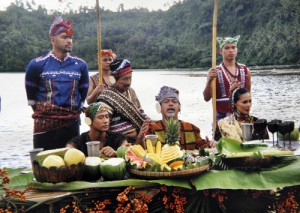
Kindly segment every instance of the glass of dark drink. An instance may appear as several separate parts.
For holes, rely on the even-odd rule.
[[[267,120],[265,119],[260,119],[256,120],[253,124],[254,130],[255,131],[258,133],[260,140],[262,140],[262,142],[264,142],[264,138],[263,138],[265,131],[265,130],[267,126]]]
[[[278,132],[278,128],[277,126],[276,139],[277,137],[276,144],[277,149],[278,148],[282,148],[282,147],[279,143]],[[277,124],[282,123],[282,120],[276,119],[270,121],[272,122],[276,122]]]
[[[287,121],[283,122],[288,124],[289,143],[289,145],[288,149],[292,151],[295,151],[296,150],[295,147],[294,148],[291,144],[291,132],[294,130],[295,126],[294,121]]]
[[[273,122],[271,121],[267,123],[267,125],[269,132],[270,132],[272,133],[273,145],[272,147],[277,147],[275,146],[274,133],[278,132],[278,124],[277,122]]]
[[[285,146],[285,136],[289,131],[289,123],[282,122],[284,123],[279,123],[278,126],[278,132],[282,134],[283,138],[283,146],[282,150],[287,150],[287,148]]]

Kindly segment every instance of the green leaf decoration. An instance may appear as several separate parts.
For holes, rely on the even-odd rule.
[[[10,182],[9,183],[5,185],[5,187],[16,190],[21,190],[21,191],[25,190],[28,183],[32,181],[34,177],[33,173],[22,174],[21,172],[27,169],[23,168],[19,168],[15,169],[8,168],[4,168],[8,173],[8,177],[10,178]],[[3,189],[0,189],[0,194],[2,190]]]

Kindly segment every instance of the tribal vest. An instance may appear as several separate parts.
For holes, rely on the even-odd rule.
[[[217,72],[218,78],[217,76],[216,97],[216,102],[217,112],[225,114],[229,112],[231,112],[231,104],[229,99],[230,97],[230,87],[233,82],[232,81],[229,74],[228,73],[222,63],[217,67]],[[246,88],[250,91],[250,85],[248,85],[249,72],[250,72],[246,65],[240,64],[236,64],[238,65],[238,69],[236,71],[237,80],[240,84],[241,82],[242,87]]]
[[[192,124],[187,122],[181,121],[180,119],[180,141],[181,149],[190,150],[198,149],[202,147],[207,146],[206,145],[205,141],[201,138],[200,133],[200,129]],[[155,134],[158,136],[158,140],[162,142],[163,143],[165,143],[165,133],[166,129],[161,119],[157,121],[153,122],[150,123],[149,130],[149,134]]]

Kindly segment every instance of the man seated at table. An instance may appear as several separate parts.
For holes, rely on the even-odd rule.
[[[100,141],[100,147],[99,154],[108,157],[117,157],[117,151],[118,147],[127,145],[127,141],[126,138],[123,134],[110,132],[109,129],[110,111],[102,102],[92,103],[85,111],[86,116],[85,120],[86,124],[90,126],[90,130],[81,134],[81,135],[74,138],[67,142],[67,147],[73,147],[83,151],[86,156],[88,155],[86,142],[93,141]]]
[[[173,87],[163,86],[160,90],[159,94],[156,97],[157,105],[162,115],[162,120],[155,121],[151,121],[148,119],[144,122],[138,135],[137,143],[145,147],[145,136],[149,134],[155,134],[158,136],[158,140],[165,144],[165,134],[166,128],[164,122],[168,119],[172,118],[180,121],[180,144],[182,149],[188,150],[192,150],[207,147],[214,147],[214,141],[209,141],[207,136],[205,140],[201,138],[200,133],[200,129],[192,124],[178,119],[178,113],[180,112],[181,106],[179,99],[179,91]]]

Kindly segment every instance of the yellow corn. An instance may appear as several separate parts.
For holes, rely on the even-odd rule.
[[[143,156],[146,155],[147,152],[145,150],[140,144],[137,144],[133,146],[137,146],[138,150],[140,151]]]
[[[155,149],[155,153],[159,156],[161,156],[161,152],[162,148],[161,150],[162,145],[161,147],[161,142],[159,141],[157,141]]]
[[[151,140],[147,139],[146,142],[146,146],[149,154],[150,153],[154,153],[153,145],[152,144]]]
[[[135,155],[141,158],[143,158],[146,154],[145,150],[141,147],[140,147],[137,145],[133,145],[131,149],[134,153]]]

